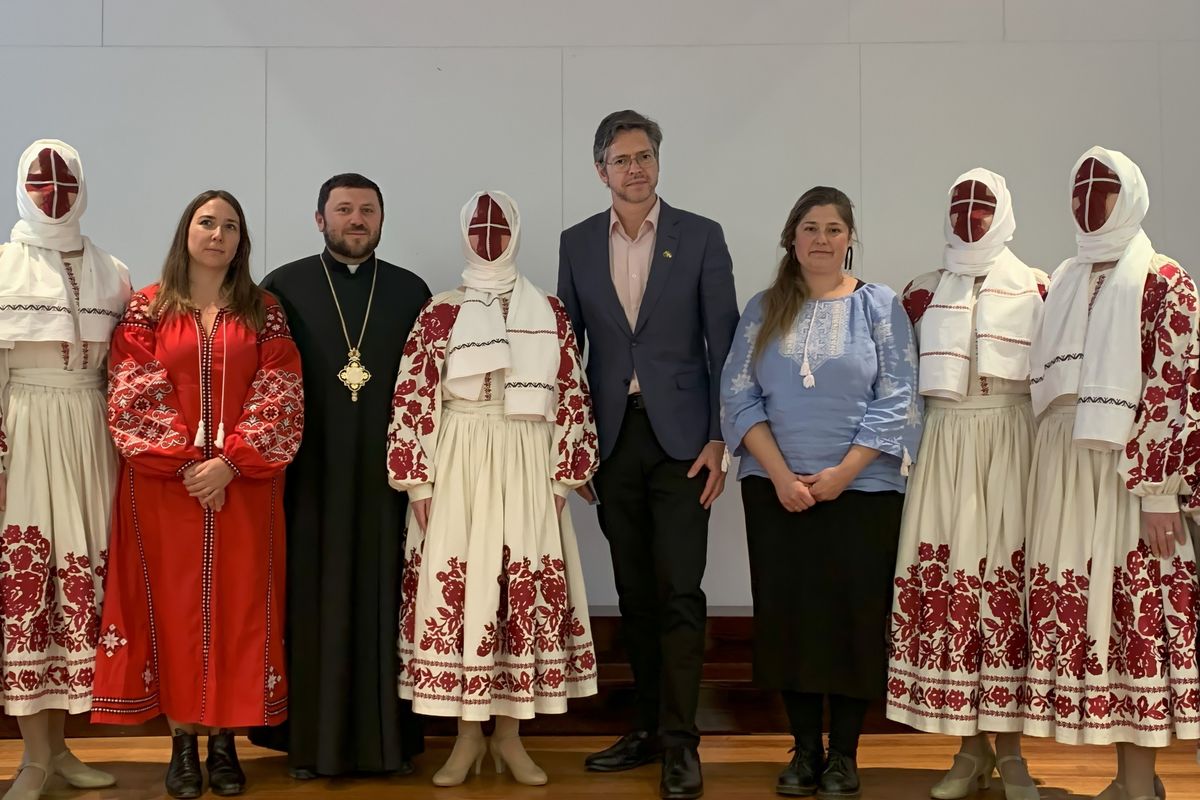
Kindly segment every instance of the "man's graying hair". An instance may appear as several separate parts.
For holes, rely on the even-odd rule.
[[[627,130],[641,130],[645,132],[651,143],[655,157],[657,158],[662,139],[662,131],[657,123],[636,111],[626,109],[609,114],[601,122],[596,131],[593,150],[594,160],[597,164],[603,164],[606,159],[606,152],[619,132]]]

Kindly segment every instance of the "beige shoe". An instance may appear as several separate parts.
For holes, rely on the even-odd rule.
[[[527,785],[536,786],[545,785],[548,780],[546,773],[537,766],[528,755],[523,746],[519,737],[513,736],[502,738],[493,735],[489,741],[489,747],[498,773],[503,773],[506,763],[516,782]]]
[[[476,776],[480,773],[486,749],[485,739],[481,735],[460,735],[456,740],[451,753],[444,764],[434,775],[432,779],[433,784],[440,787],[451,787],[461,785],[466,779],[472,767]]]
[[[1000,775],[1005,794],[1006,800],[1040,800],[1040,795],[1036,787],[1033,783],[1022,785],[1007,784],[1003,780],[1003,774],[1001,770]],[[1025,770],[1028,775],[1028,768],[1023,756],[1007,755],[997,759],[997,767],[1001,767],[1004,763],[1019,762],[1025,766]]]
[[[996,766],[996,759],[990,748],[982,757],[965,752],[956,753],[954,759],[964,758],[972,763],[972,771],[968,776],[956,778],[944,777],[930,789],[930,797],[936,800],[959,800],[978,790],[987,790],[990,786],[990,778]]]
[[[41,796],[52,773],[49,768],[44,765],[34,762],[30,762],[21,764],[14,778],[14,783],[22,772],[28,769],[34,769],[42,771],[42,779],[40,785],[35,789],[23,788],[19,789],[15,787],[9,789],[3,796],[2,800],[38,800]]]
[[[68,749],[52,757],[50,764],[54,772],[64,778],[72,787],[82,789],[111,787],[116,784],[116,779],[113,775],[91,767],[81,761]]]

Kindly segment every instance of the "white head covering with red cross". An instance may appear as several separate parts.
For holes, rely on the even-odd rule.
[[[55,139],[41,139],[29,146],[22,155],[17,166],[16,197],[20,219],[12,231],[12,242],[23,242],[42,248],[67,252],[82,249],[80,219],[87,206],[87,193],[79,153],[70,145]]]
[[[481,398],[486,375],[503,370],[503,399],[506,417],[550,421],[555,419],[556,376],[560,361],[557,318],[546,295],[517,271],[516,258],[520,236],[520,215],[516,202],[504,192],[492,190],[477,192],[460,211],[463,250],[467,265],[463,273],[463,299],[447,345],[443,386],[457,397],[472,400]]]
[[[46,139],[35,141],[22,155],[17,166],[16,195],[20,218],[12,230],[11,241],[0,250],[0,341],[12,343],[24,341],[107,342],[131,295],[130,280],[127,267],[81,234],[79,220],[86,206],[86,186],[78,153],[70,146],[58,140]],[[69,275],[62,254],[77,251],[83,253]],[[71,285],[78,286],[77,296]]]

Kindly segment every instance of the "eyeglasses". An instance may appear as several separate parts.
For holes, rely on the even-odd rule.
[[[607,165],[618,172],[624,172],[630,169],[634,162],[643,169],[647,169],[656,163],[657,157],[653,151],[644,151],[633,155],[622,155],[606,162]]]

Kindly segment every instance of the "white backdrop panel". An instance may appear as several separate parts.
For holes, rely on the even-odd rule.
[[[1063,41],[1093,41],[1176,40],[1200,38],[1200,4],[1194,0],[1033,0],[1005,0],[1006,38],[1010,40]],[[1087,75],[1087,67],[1109,61],[1118,50],[1109,48],[1096,48],[1091,51],[1086,61],[1080,62],[1081,74]]]
[[[856,46],[817,45],[743,48],[596,48],[567,50],[564,75],[564,225],[570,225],[607,207],[610,198],[591,165],[595,127],[608,112],[632,107],[654,118],[664,128],[659,191],[667,202],[721,222],[734,260],[740,306],[766,285],[779,259],[778,236],[791,205],[804,190],[815,184],[837,185],[855,197],[859,192],[857,66]],[[711,606],[747,606],[751,602],[740,493],[732,478],[713,509],[705,587]],[[589,572],[589,597],[596,603],[615,603],[606,544],[592,519],[581,527],[581,546]]]
[[[469,46],[652,45],[743,44],[846,41],[847,15],[845,4],[813,0],[755,0],[751,3],[726,1],[699,4],[691,0],[612,0],[603,4],[574,0],[523,0],[517,3],[487,3],[476,0],[345,0],[318,3],[289,0],[213,0],[203,3],[186,3],[175,0],[105,0],[105,43],[134,45],[161,44],[200,46]]]
[[[1,189],[9,200],[0,204],[0,241],[5,241],[17,214],[12,191],[18,155],[36,138],[60,138],[80,151],[88,182],[89,206],[82,223],[84,232],[130,266],[135,287],[156,281],[180,214],[193,196],[210,187],[230,190],[244,206],[254,247],[253,258],[256,270],[261,270],[264,227],[263,116],[264,54],[259,50],[224,49],[216,59],[209,51],[196,49],[110,48],[0,48],[0,75],[22,74],[23,114],[7,118],[0,128]],[[30,62],[44,65],[39,71],[27,69]]]
[[[1012,194],[1017,227],[1012,250],[1029,264],[1049,271],[1075,252],[1074,232],[1069,209],[1069,172],[1077,157],[1094,143],[1123,151],[1140,165],[1152,189],[1151,211],[1144,228],[1161,249],[1164,245],[1162,167],[1158,93],[1145,91],[1159,79],[1154,45],[1128,43],[1129,57],[1108,61],[1093,59],[1093,44],[950,44],[910,46],[863,46],[863,122],[864,228],[869,259],[883,270],[872,274],[899,289],[916,274],[940,266],[947,189],[959,174],[979,165],[1005,175]],[[1078,79],[1081,68],[1090,76],[1086,84]]]
[[[501,189],[517,200],[522,218],[521,267],[532,280],[549,289],[554,285],[561,218],[560,52],[552,49],[289,49],[269,52],[267,114],[268,253],[272,267],[318,251],[322,244],[313,219],[319,185],[336,172],[359,171],[380,184],[385,200],[384,236],[380,251],[384,258],[421,274],[435,292],[458,285],[463,266],[459,229],[459,211],[477,189]]]
[[[913,42],[999,40],[1003,37],[1003,0],[907,0],[900,2],[893,0],[849,0],[850,16],[850,40],[862,42]]]
[[[102,44],[102,0],[1,0],[0,5],[0,45],[31,46],[98,46]],[[40,68],[43,62],[30,61],[19,75],[24,75],[28,70]]]
[[[1160,54],[1162,74],[1161,95],[1163,99],[1162,124],[1165,169],[1162,174],[1163,202],[1158,209],[1151,207],[1150,215],[1165,220],[1166,238],[1162,244],[1155,243],[1160,251],[1181,261],[1193,276],[1200,276],[1200,148],[1197,144],[1200,130],[1200,49],[1193,43],[1174,43],[1163,46]]]

